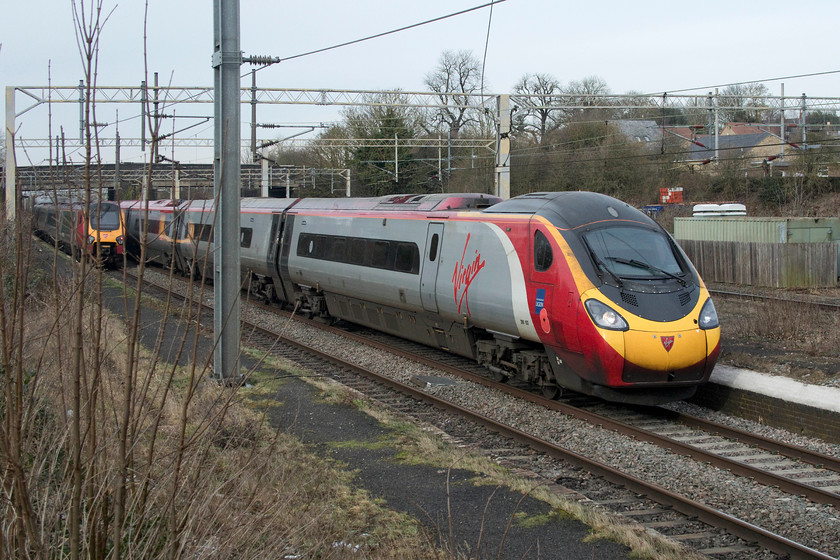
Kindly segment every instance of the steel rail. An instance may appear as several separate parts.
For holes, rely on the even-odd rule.
[[[799,304],[812,306],[818,308],[833,310],[840,310],[840,303],[835,303],[812,301],[806,299],[794,298],[785,298],[773,296],[715,289],[708,289],[709,293],[713,295],[720,295],[726,297],[738,297],[746,299],[752,299],[762,301],[782,302]]]
[[[774,486],[790,494],[802,495],[815,502],[840,508],[840,495],[710,452],[653,432],[632,426],[599,414],[561,402],[548,399],[523,389],[489,379],[449,365],[411,353],[399,352],[404,356],[428,366],[447,371],[458,376],[494,389],[506,392],[511,395],[616,432],[669,449],[673,452],[728,470],[734,474],[752,478],[763,485]],[[691,426],[752,445],[840,473],[840,459],[785,444],[716,423],[707,421],[684,414],[658,409],[661,415],[675,415],[679,421]],[[329,327],[337,333],[393,353],[398,352],[394,348],[369,338]]]
[[[646,496],[687,516],[696,518],[708,524],[722,529],[749,542],[756,542],[767,549],[780,554],[787,554],[794,558],[808,558],[824,560],[837,560],[832,557],[757,526],[673,492],[661,486],[650,483],[609,466],[530,435],[513,427],[429,394],[422,390],[390,378],[358,365],[349,363],[309,345],[286,338],[253,323],[248,323],[250,328],[278,338],[284,343],[317,356],[321,359],[338,367],[350,370],[411,397],[468,419],[489,429],[557,459],[569,462],[609,481]],[[392,347],[389,352],[396,353]]]
[[[429,394],[422,390],[395,380],[353,363],[347,362],[307,344],[286,337],[247,320],[243,320],[250,330],[258,332],[277,341],[315,356],[327,363],[351,371],[411,397],[468,419],[489,429],[557,459],[569,462],[609,481],[627,488],[690,517],[696,518],[712,526],[722,528],[731,534],[750,542],[754,542],[776,553],[789,555],[793,558],[803,558],[823,560],[837,560],[833,557],[671,491],[661,486],[648,482],[604,464],[530,435],[513,427]],[[522,398],[560,411],[568,410],[575,415],[591,416],[594,423],[610,425],[618,423],[611,419],[544,398],[524,390],[488,380],[480,376],[441,364],[392,347],[357,335],[352,335],[367,344],[379,347],[441,369],[458,371],[460,375],[490,387],[502,388]],[[334,330],[346,335],[342,330],[318,324],[326,330]],[[201,307],[211,307],[201,301]]]
[[[663,416],[671,416],[676,420],[685,425],[713,433],[729,439],[736,440],[744,444],[762,448],[766,450],[775,452],[786,457],[826,469],[840,473],[840,458],[827,455],[800,447],[783,443],[722,424],[692,416],[684,413],[663,409]]]

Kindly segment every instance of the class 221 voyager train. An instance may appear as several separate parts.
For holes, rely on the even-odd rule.
[[[471,358],[483,365],[498,379],[516,378],[534,384],[553,396],[563,389],[624,403],[655,404],[689,398],[709,377],[720,350],[720,326],[709,292],[684,253],[662,227],[639,210],[614,198],[591,192],[531,193],[506,200],[479,194],[402,195],[371,198],[319,199],[242,199],[239,248],[244,284],[259,297],[293,307],[310,316],[349,321]],[[145,230],[147,259],[171,264],[189,275],[212,270],[214,209],[211,201],[122,202],[131,251],[136,253]]]
[[[63,250],[76,258],[90,258],[105,266],[120,266],[123,261],[125,234],[122,213],[118,202],[104,200],[95,200],[85,204],[69,197],[46,194],[35,198],[31,206],[34,231],[43,238],[55,243]]]

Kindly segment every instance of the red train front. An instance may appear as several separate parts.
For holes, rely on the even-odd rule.
[[[122,213],[118,204],[110,201],[92,202],[90,206],[89,219],[85,219],[84,205],[76,202],[53,202],[52,197],[46,196],[37,201],[33,207],[34,228],[43,235],[58,242],[63,249],[77,257],[84,255],[106,265],[116,266],[122,263],[125,235]]]
[[[536,330],[545,347],[554,379],[539,379],[551,392],[552,381],[561,387],[615,401],[649,404],[689,398],[709,377],[720,349],[720,330],[715,310],[704,284],[682,251],[659,225],[639,211],[613,198],[594,193],[568,192],[525,195],[496,205],[485,211],[499,219],[529,215],[527,239],[516,238],[517,252],[531,261],[521,263],[528,272],[527,293]]]

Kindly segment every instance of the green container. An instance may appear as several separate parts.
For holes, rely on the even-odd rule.
[[[807,243],[830,242],[837,244],[838,250],[838,261],[840,261],[840,217],[754,217],[734,216],[732,217],[714,217],[674,218],[674,237],[679,240],[722,241],[762,243]]]

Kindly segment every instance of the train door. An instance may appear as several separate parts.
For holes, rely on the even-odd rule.
[[[272,221],[270,239],[270,245],[267,257],[267,266],[268,270],[272,271],[272,277],[276,298],[289,304],[293,299],[289,289],[283,281],[280,273],[281,253],[281,248],[283,241],[288,208],[280,212],[272,212]],[[288,260],[288,252],[286,252],[286,264]]]
[[[423,308],[427,311],[438,313],[436,293],[436,281],[439,269],[444,223],[432,222],[428,226],[423,267],[422,268],[420,289]]]
[[[554,284],[553,272],[552,268],[554,257],[549,238],[538,222],[532,221],[530,229],[530,257],[529,276],[535,290],[530,302],[531,311],[534,316],[535,323],[538,333],[552,335],[553,326],[548,314],[552,312]]]
[[[564,257],[551,242],[551,234],[541,222],[532,219],[530,229],[530,256],[529,277],[534,287],[534,293],[530,302],[537,330],[542,337],[549,336],[562,346],[576,352],[580,351],[577,332],[578,301],[575,296],[576,292],[570,285],[568,271],[564,274],[562,270],[565,265]]]

